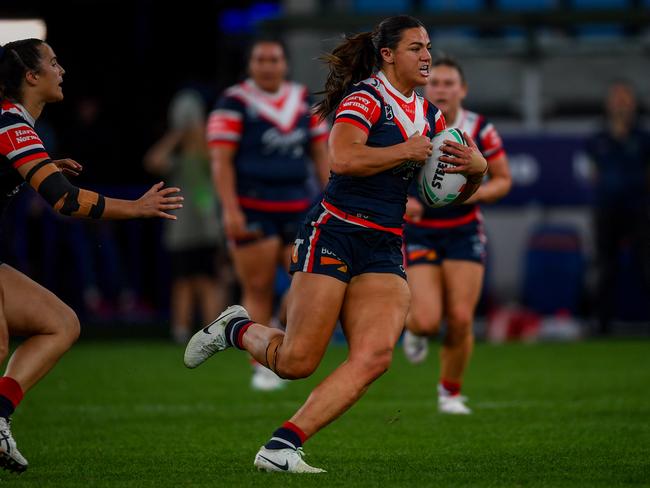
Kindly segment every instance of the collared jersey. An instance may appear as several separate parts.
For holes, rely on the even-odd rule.
[[[309,155],[310,143],[328,138],[328,126],[312,113],[312,101],[305,86],[286,81],[275,95],[260,90],[251,79],[226,89],[209,118],[207,132],[209,146],[229,145],[236,148],[234,163],[239,200],[242,207],[265,211],[304,211],[310,204],[308,184],[310,159]]]
[[[24,183],[24,179],[16,169],[23,165],[38,159],[50,159],[40,138],[34,130],[35,121],[26,109],[20,104],[4,100],[0,109],[0,213],[5,209],[9,201],[18,191]]]
[[[383,73],[378,74],[351,86],[336,110],[334,124],[345,123],[353,125],[368,134],[366,145],[373,147],[386,147],[402,143],[416,133],[430,137],[445,128],[445,120],[440,110],[415,92],[408,98],[393,87]],[[387,231],[401,235],[407,191],[419,165],[409,161],[397,167],[369,176],[359,177],[332,173],[322,204],[332,215],[357,225]]]

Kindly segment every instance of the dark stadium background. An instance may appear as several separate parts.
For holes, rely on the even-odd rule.
[[[76,101],[83,96],[96,96],[102,99],[107,122],[117,128],[115,142],[121,156],[100,176],[122,183],[138,183],[152,180],[142,171],[141,158],[146,149],[165,127],[168,101],[178,88],[191,82],[215,94],[236,79],[243,71],[243,55],[246,40],[245,36],[227,35],[219,28],[220,14],[224,9],[246,6],[246,2],[226,1],[210,2],[195,0],[169,3],[150,0],[124,1],[51,1],[31,2],[4,0],[0,3],[0,18],[42,18],[47,24],[49,43],[53,46],[66,70],[64,85],[65,102],[47,107],[45,115],[56,128],[64,124]]]
[[[46,107],[43,119],[62,137],[52,155],[83,158],[82,145],[102,144],[106,154],[102,164],[87,164],[78,184],[106,185],[128,196],[156,180],[142,169],[142,155],[166,128],[168,104],[175,91],[187,85],[198,89],[213,101],[221,90],[243,76],[247,42],[260,31],[258,20],[269,19],[264,28],[289,38],[295,77],[317,91],[322,84],[314,57],[333,44],[341,33],[368,29],[389,12],[372,12],[369,6],[383,3],[360,0],[311,1],[317,12],[311,16],[283,16],[290,8],[300,10],[300,0],[158,2],[151,0],[121,1],[35,1],[1,0],[0,18],[42,18],[47,24],[47,41],[53,46],[65,68],[64,102]],[[467,106],[490,116],[503,134],[516,178],[530,178],[529,154],[539,159],[540,176],[532,188],[516,181],[511,193],[499,204],[485,208],[488,223],[498,222],[491,236],[493,261],[488,263],[487,291],[480,308],[481,317],[492,307],[519,302],[525,294],[526,253],[534,226],[568,222],[571,231],[578,231],[582,276],[577,298],[572,299],[572,313],[587,318],[593,310],[593,246],[589,226],[590,186],[576,174],[577,153],[589,128],[601,123],[602,101],[607,83],[617,76],[618,59],[615,52],[604,70],[583,69],[580,63],[589,61],[589,54],[577,54],[575,63],[564,61],[584,47],[579,34],[582,22],[607,23],[610,19],[622,27],[612,42],[620,46],[620,66],[636,76],[642,113],[645,117],[650,99],[646,82],[650,77],[648,55],[649,0],[620,0],[627,8],[575,11],[569,7],[578,0],[530,3],[555,3],[557,10],[512,12],[498,10],[500,2],[518,7],[518,2],[484,0],[481,12],[466,14],[427,11],[422,18],[435,34],[439,27],[461,21],[476,31],[475,41],[485,49],[465,57],[471,87]],[[522,92],[514,92],[503,99],[476,96],[506,87],[512,72],[502,74],[489,67],[501,65],[492,43],[506,39],[514,31],[515,46],[505,43],[503,61],[526,69],[556,58],[565,63],[554,71],[571,77],[565,95],[560,83],[542,85],[541,126],[527,126]],[[140,286],[145,298],[166,317],[169,275],[160,248],[160,222],[125,224],[121,229],[140,228],[145,252],[133,252],[132,267],[141,267]],[[640,288],[626,254],[621,259],[627,270],[618,289],[618,308],[624,318],[641,323],[647,331],[647,299]],[[87,136],[76,130],[74,118],[79,103],[90,96],[99,100],[103,111],[101,129]],[[530,277],[533,297],[540,289],[557,292],[551,299],[550,315],[555,312],[552,302],[558,296],[568,296],[561,288],[567,279]],[[54,290],[77,309],[79,295],[73,276],[53,284]],[[308,39],[304,53],[294,33],[312,29],[318,43]],[[548,32],[560,39],[559,54],[539,40]],[[37,248],[47,236],[37,227],[28,246]],[[59,251],[61,275],[68,276],[65,244]],[[29,275],[39,278],[38,250],[33,251],[37,259],[30,263]],[[428,0],[401,1],[421,10]],[[598,55],[598,46],[587,39],[588,52]],[[637,47],[631,55],[625,54],[628,47]],[[354,14],[352,5],[365,6]],[[338,14],[348,6],[349,14]]]

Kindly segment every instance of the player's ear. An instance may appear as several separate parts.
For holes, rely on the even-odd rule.
[[[382,58],[383,61],[388,64],[393,64],[394,62],[394,55],[393,51],[389,48],[388,47],[384,47],[380,49],[380,54]]]
[[[33,86],[37,84],[38,82],[39,75],[37,71],[32,70],[28,70],[25,74],[25,79],[28,85]]]

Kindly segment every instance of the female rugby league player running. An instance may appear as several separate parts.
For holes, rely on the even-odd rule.
[[[65,72],[51,47],[41,40],[27,39],[8,43],[0,49],[0,212],[25,182],[35,190],[60,214],[79,218],[120,219],[158,217],[176,219],[166,211],[182,207],[178,188],[163,188],[163,183],[157,184],[135,201],[114,199],[72,185],[62,173],[76,175],[83,167],[71,159],[52,161],[33,127],[46,104],[63,100],[61,84]],[[27,337],[10,357],[4,376],[0,378],[0,466],[11,471],[21,472],[28,468],[28,463],[18,450],[10,430],[10,416],[23,398],[24,394],[48,372],[77,339],[81,329],[76,314],[53,294],[7,264],[0,264],[0,357],[4,360],[8,353],[10,336]],[[29,306],[24,300],[29,296]]]
[[[463,376],[474,346],[473,319],[483,283],[486,239],[483,231],[482,218],[477,203],[491,203],[505,196],[512,185],[506,156],[500,137],[493,126],[483,116],[464,109],[461,104],[467,93],[467,84],[461,66],[451,57],[442,57],[434,60],[425,92],[426,98],[435,104],[443,113],[448,125],[471,134],[488,163],[489,180],[461,205],[438,208],[428,208],[417,197],[409,197],[405,235],[408,281],[412,298],[403,345],[406,356],[413,363],[423,362],[428,352],[428,336],[437,333],[441,319],[445,316],[447,329],[440,353],[441,368],[438,389],[438,408],[441,413],[454,414],[468,414],[472,411],[466,406],[466,398],[460,393]]]
[[[394,346],[403,328],[409,306],[409,292],[404,273],[401,234],[408,187],[418,166],[432,154],[431,137],[446,126],[439,110],[413,92],[416,87],[426,84],[431,62],[429,37],[421,22],[409,16],[396,16],[383,20],[375,30],[348,38],[327,57],[329,70],[324,99],[318,106],[318,113],[323,117],[335,111],[335,119],[329,142],[329,151],[332,173],[322,201],[310,211],[295,241],[291,270],[294,274],[288,297],[288,318],[285,332],[252,322],[244,308],[237,305],[231,307],[189,341],[185,354],[185,364],[193,369],[217,352],[232,347],[246,350],[261,363],[284,378],[293,379],[309,376],[320,363],[339,317],[349,346],[348,358],[315,389],[297,412],[277,430],[255,456],[254,464],[259,470],[318,473],[324,470],[307,465],[302,458],[302,444],[310,437],[348,410],[389,367]],[[479,186],[487,164],[474,144],[467,147],[448,141],[444,144],[445,152],[455,156],[440,158],[456,166],[449,171],[468,175],[472,191]]]

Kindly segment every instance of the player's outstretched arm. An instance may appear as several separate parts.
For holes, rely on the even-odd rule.
[[[155,184],[137,200],[124,200],[105,197],[105,209],[101,219],[153,218],[158,217],[176,221],[177,217],[168,211],[182,208],[183,197],[179,195],[180,189],[176,187],[169,187],[165,188],[163,181]]]
[[[34,188],[59,214],[80,218],[107,219],[121,219],[157,217],[171,219],[177,218],[168,212],[182,207],[183,196],[178,195],[180,188],[164,188],[162,182],[156,184],[137,200],[126,200],[109,198],[92,191],[77,187],[68,181],[62,171],[72,174],[78,173],[82,168],[80,164],[72,160],[58,160],[54,162],[48,159],[42,159],[29,162],[18,167],[18,171],[28,184]]]

